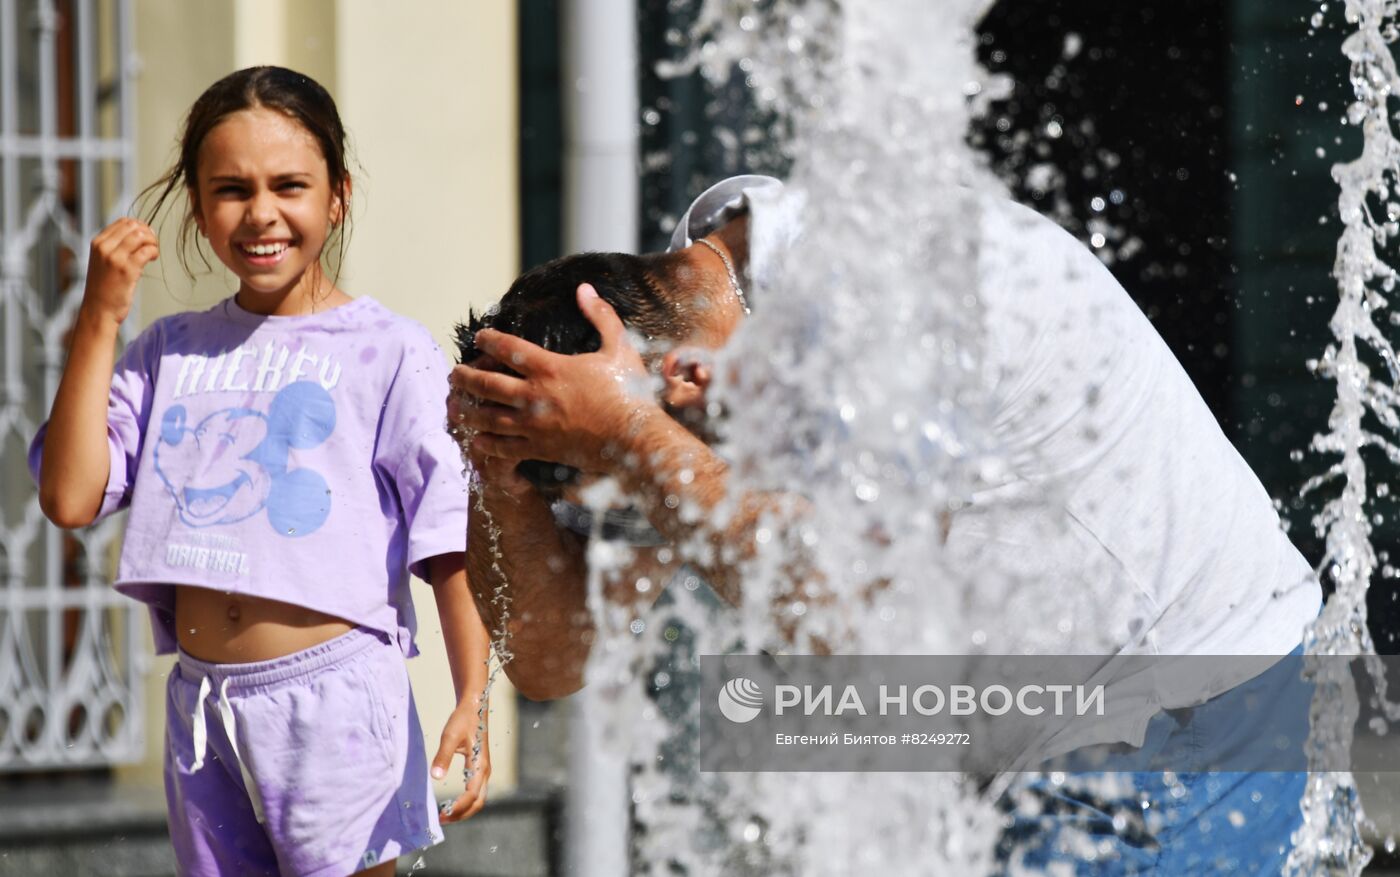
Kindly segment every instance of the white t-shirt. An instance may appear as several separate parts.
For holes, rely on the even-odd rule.
[[[1051,590],[1031,590],[1037,605],[1001,604],[1003,631],[1038,623],[1057,611],[1074,616],[1077,596],[1113,592],[1116,602],[1107,609],[1117,650],[1124,654],[1197,655],[1282,655],[1292,651],[1321,604],[1321,589],[1311,568],[1287,538],[1267,492],[1224,434],[1177,360],[1123,288],[1088,249],[1048,219],[1011,201],[988,197],[981,207],[980,297],[986,310],[986,368],[995,403],[994,434],[1010,465],[1003,483],[974,497],[971,509],[955,516],[949,546],[1053,583]],[[802,198],[767,176],[726,179],[699,196],[672,233],[672,250],[689,245],[745,209],[750,209],[752,305],[761,310],[766,254],[801,231]],[[1177,696],[1159,691],[1162,706],[1185,706],[1230,688],[1268,667],[1257,662],[1230,662],[1221,675]],[[1071,629],[1047,651],[1075,653],[1076,630]],[[1111,588],[1086,586],[1086,577],[1111,581]],[[998,652],[994,631],[985,651]]]

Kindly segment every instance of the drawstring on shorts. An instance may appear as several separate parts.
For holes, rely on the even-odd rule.
[[[240,751],[237,734],[237,724],[234,712],[227,693],[231,678],[225,678],[222,682],[218,693],[217,704],[225,734],[233,750],[247,792],[258,823],[262,825],[265,821],[263,805],[260,794]],[[191,774],[203,769],[206,754],[208,733],[205,709],[212,690],[210,678],[207,674],[202,676],[192,715],[194,759],[188,770]]]
[[[240,744],[238,719],[229,696],[230,684],[245,695],[315,673],[326,667],[343,663],[368,650],[383,647],[389,640],[384,634],[364,628],[357,628],[341,636],[296,653],[272,660],[243,664],[217,664],[197,659],[182,650],[179,655],[178,671],[185,681],[199,679],[198,692],[191,717],[193,758],[187,772],[194,773],[204,768],[208,750],[207,708],[211,699],[215,701],[221,723],[234,755],[250,802],[259,824],[265,824],[264,803],[244,754],[252,750]]]

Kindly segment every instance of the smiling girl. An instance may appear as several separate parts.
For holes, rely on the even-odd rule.
[[[155,322],[110,366],[142,269],[159,255],[158,239],[146,222],[119,218],[94,238],[70,355],[48,422],[35,438],[30,457],[45,514],[60,527],[83,527],[121,507],[131,506],[116,588],[149,604],[158,651],[180,653],[168,683],[165,769],[171,833],[182,875],[392,873],[394,858],[443,839],[404,658],[416,654],[409,572],[434,585],[458,701],[431,769],[440,777],[458,751],[472,761],[468,786],[443,821],[463,819],[480,809],[489,764],[479,725],[489,643],[462,572],[467,503],[459,453],[443,429],[446,363],[426,330],[372,300],[343,293],[322,265],[332,241],[342,248],[351,192],[344,131],[331,96],[312,79],[284,68],[255,66],[211,85],[189,110],[175,166],[151,188],[150,222],[183,190],[188,198],[180,255],[196,232],[239,281],[237,293],[207,311],[178,314]]]

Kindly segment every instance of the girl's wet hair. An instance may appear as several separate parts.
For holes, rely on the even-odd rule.
[[[332,96],[317,81],[303,74],[278,66],[254,66],[237,71],[212,84],[193,104],[185,120],[179,142],[178,158],[165,174],[140,194],[137,204],[150,205],[140,211],[145,222],[154,226],[160,215],[182,188],[192,193],[181,224],[177,250],[186,272],[193,276],[187,260],[188,244],[192,236],[206,270],[212,266],[193,233],[197,194],[198,157],[203,140],[218,124],[234,113],[260,107],[280,112],[297,122],[316,140],[326,162],[331,191],[341,198],[341,220],[331,234],[335,242],[335,274],[343,260],[350,210],[347,136]]]

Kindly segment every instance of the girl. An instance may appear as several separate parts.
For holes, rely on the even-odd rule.
[[[458,698],[431,771],[440,778],[457,751],[472,760],[468,789],[445,813],[450,822],[476,813],[489,769],[479,727],[489,642],[462,572],[467,502],[458,449],[443,430],[446,363],[426,330],[368,298],[351,299],[321,267],[329,240],[342,241],[352,193],[343,128],[331,96],[310,78],[275,66],[238,71],[210,87],[189,111],[176,165],[146,193],[158,192],[149,220],[183,187],[189,197],[180,253],[194,228],[239,281],[238,293],[208,310],[157,320],[129,346],[111,373],[117,336],[143,268],[158,255],[157,237],[145,222],[121,218],[95,237],[70,356],[50,416],[30,449],[44,513],[60,527],[82,527],[122,506],[131,505],[116,588],[149,604],[159,652],[180,651],[168,683],[165,770],[171,833],[182,875],[393,873],[393,858],[442,839],[404,657],[416,654],[409,571],[434,585]]]

